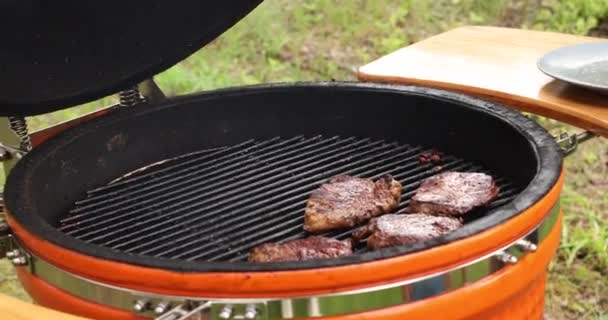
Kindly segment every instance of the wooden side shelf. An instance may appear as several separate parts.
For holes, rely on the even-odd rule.
[[[0,294],[0,319],[7,320],[88,320],[83,318],[56,311],[32,304],[24,302],[15,298]]]
[[[546,76],[536,68],[536,62],[547,52],[562,46],[594,41],[602,41],[602,39],[544,32],[492,27],[462,27],[424,40],[383,57],[360,68],[358,72],[359,80],[364,81],[421,85],[463,92],[496,100],[517,109],[548,117],[586,129],[608,138],[608,96],[569,85]]]

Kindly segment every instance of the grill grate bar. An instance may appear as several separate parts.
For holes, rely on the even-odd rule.
[[[269,242],[284,242],[301,238],[305,238],[308,234],[302,231],[302,221],[296,220],[292,220],[284,222],[277,226],[278,231],[272,232],[264,232],[265,237],[259,239],[259,234],[255,234],[251,236],[239,239],[238,242],[231,242],[232,246],[226,251],[211,256],[212,254],[225,248],[217,248],[203,255],[190,258],[190,261],[198,260],[213,261],[224,260],[233,262],[246,260],[249,254],[249,250],[258,245]],[[331,237],[342,240],[349,238],[358,227],[353,229],[344,231],[337,231],[321,234],[321,236]],[[494,202],[487,208],[490,210],[503,204],[507,203],[512,200],[515,196],[511,195]],[[357,248],[356,252],[361,253],[367,251],[365,247],[361,248]],[[511,190],[510,193],[516,193],[516,190]],[[301,215],[301,210],[295,212]],[[366,242],[362,240],[362,245]],[[413,193],[408,195],[410,197]],[[209,254],[211,257],[207,258]]]
[[[302,200],[298,209],[285,214],[283,209],[281,209],[280,219],[273,220],[274,224],[285,219],[297,222],[301,224],[303,219],[303,215],[307,194],[326,179],[323,179],[310,184],[306,186],[308,191],[302,196],[297,196],[286,200],[285,202],[289,203],[295,201]],[[200,239],[194,239],[194,241],[188,243],[182,244],[177,248],[181,249],[191,247],[193,248],[189,250],[172,257],[170,258],[186,258],[192,254],[197,254],[193,257],[188,258],[188,260],[200,258],[199,257],[197,252],[206,251],[208,247],[212,246],[212,243],[204,244],[200,243],[204,241]],[[375,167],[375,163],[371,165],[372,169],[365,172],[361,172],[361,170],[370,167],[370,164],[362,168],[356,168],[345,173],[351,175],[368,177],[374,175],[381,175],[388,169],[395,166],[395,163],[391,163],[381,167]],[[263,230],[256,230],[255,234],[272,231],[277,229],[277,227]],[[267,223],[253,225],[254,229],[258,229],[262,225],[266,228]],[[260,212],[268,212],[270,208],[267,207],[256,210]],[[230,234],[230,231],[235,228],[230,228],[231,230],[221,229],[222,233]],[[248,223],[247,219],[242,219],[246,224]],[[188,240],[184,237],[183,239],[179,239],[179,241]],[[163,252],[162,255],[167,254],[167,252]],[[282,208],[278,205],[273,205],[277,207]],[[239,233],[243,233],[241,228]],[[216,243],[217,245],[221,245],[221,243]],[[383,160],[376,162],[379,163]],[[259,212],[253,212],[254,214]],[[176,250],[171,250],[172,252]]]
[[[111,197],[115,194],[107,191],[123,187],[122,191],[137,188],[141,185],[136,183],[150,177],[153,182],[156,178],[154,177],[179,167],[184,167],[191,170],[196,168],[189,165],[203,161],[214,156],[224,155],[217,158],[214,160],[216,161],[228,158],[244,150],[249,150],[253,148],[257,148],[275,142],[280,141],[280,136],[258,144],[252,139],[228,148],[223,149],[208,155],[201,157],[194,158],[188,161],[182,162],[170,167],[161,170],[157,170],[128,179],[126,179],[91,190],[87,192],[88,198],[75,203],[81,205],[95,201],[101,198]],[[293,138],[297,139],[298,137]]]
[[[254,162],[257,159],[253,157],[259,153],[263,155],[273,155],[277,152],[272,150],[280,147],[294,141],[299,137],[274,144],[270,144],[273,140],[262,142],[244,150],[239,150],[209,162],[203,162],[191,167],[176,171],[161,176],[157,175],[151,179],[136,185],[139,188],[134,188],[134,184],[123,189],[96,197],[91,197],[85,200],[95,202],[88,205],[82,205],[87,203],[83,200],[80,204],[81,206],[71,211],[71,213],[76,213],[87,210],[89,215],[98,212],[90,209],[108,209],[103,206],[111,203],[112,207],[123,205],[119,205],[114,202],[118,199],[130,199],[139,194],[148,195],[161,193],[167,189],[173,189],[178,185],[185,185],[202,179],[244,165],[240,160],[246,163]],[[290,147],[296,147],[308,142],[304,141]],[[131,189],[136,189],[132,192],[125,192]],[[104,201],[99,198],[110,198]],[[222,168],[215,172],[216,168]],[[166,188],[158,188],[162,186],[166,186]],[[146,193],[151,190],[153,193]],[[75,216],[71,218],[76,218],[80,216]],[[187,179],[191,177],[195,178]]]
[[[271,205],[259,208],[255,210],[251,211],[244,215],[240,215],[238,214],[244,210],[235,211],[228,215],[222,217],[222,222],[219,224],[213,225],[213,229],[219,229],[223,232],[228,232],[234,230],[238,229],[234,226],[229,229],[220,229],[221,226],[242,221],[254,223],[260,220],[264,220],[267,217],[262,213],[271,214],[277,217],[278,213],[275,211],[271,211],[276,207],[281,207],[281,212],[283,212],[292,206],[284,207],[280,206],[284,204],[288,204],[291,202],[306,199],[308,191],[312,190],[326,179],[321,179],[302,186],[295,190],[291,190],[288,194],[291,194],[306,190],[306,194],[296,194],[295,196],[285,199],[278,203],[274,203],[270,200]],[[373,167],[383,162],[385,160],[381,160],[341,173],[344,174],[351,174],[355,175],[359,171],[369,167]],[[411,149],[391,157],[397,159],[412,154],[416,149]],[[371,170],[379,171],[389,169],[395,165],[391,163],[386,165],[380,166]],[[156,241],[145,244],[154,248],[151,250],[156,250],[162,248],[162,246],[158,247],[154,246]],[[200,228],[204,226],[205,222],[201,224],[195,225],[190,224],[189,227],[196,228]],[[176,239],[180,241],[186,240],[190,237]],[[337,171],[343,168],[336,168],[332,171]],[[163,252],[162,255],[166,254],[169,252]],[[146,254],[151,252],[145,250]],[[408,158],[412,158],[416,156],[411,156]],[[364,175],[371,171],[367,171]],[[262,215],[257,215],[259,213]]]
[[[133,208],[142,208],[143,205],[149,203],[154,204],[150,207],[158,207],[163,204],[174,202],[178,199],[186,198],[193,193],[201,193],[208,190],[213,190],[214,194],[225,189],[219,189],[222,185],[226,186],[226,181],[234,180],[237,178],[244,178],[248,176],[252,173],[257,173],[269,167],[268,166],[260,167],[250,171],[245,170],[250,168],[249,165],[235,171],[223,172],[226,170],[220,170],[210,173],[222,173],[221,175],[215,176],[208,180],[199,181],[195,183],[177,184],[173,185],[173,190],[164,192],[158,195],[159,192],[149,193],[144,196],[148,200],[134,202],[133,204],[126,206],[118,206],[118,210],[103,213],[95,212],[96,214],[89,218],[81,220],[77,222],[80,231],[86,229],[82,223],[90,223],[102,219],[109,223],[108,217],[115,216],[111,219],[125,218],[125,216],[116,216],[120,213],[126,211],[132,216],[142,210],[127,210]],[[249,181],[262,176],[258,176],[244,180],[240,180],[241,184],[245,181]],[[287,153],[282,154],[286,155],[295,153],[299,154],[301,150],[297,150]],[[129,200],[140,200],[140,198],[133,197]],[[263,175],[268,175],[269,171],[265,171]],[[208,179],[209,175],[200,176]],[[335,146],[335,143],[324,148]],[[185,186],[181,189],[177,188],[179,186]],[[185,182],[194,182],[189,179]],[[233,165],[229,167],[233,170]],[[348,142],[353,140],[344,140]],[[144,210],[149,207],[143,207]],[[113,205],[108,208],[113,208]],[[256,167],[257,163],[253,165]]]
[[[265,207],[265,213],[272,208],[275,208],[288,203],[294,199],[284,199],[286,196],[305,192],[315,187],[324,177],[323,173],[316,172],[326,169],[330,169],[335,163],[318,167],[313,171],[307,171],[276,182],[270,185],[265,186],[265,188],[271,188],[272,191],[253,195],[245,199],[243,203],[231,203],[219,210],[225,210],[230,209],[230,213],[225,213],[220,221],[224,221],[230,217],[236,215],[241,219],[246,218],[238,214],[247,212],[251,215],[263,211],[254,209],[269,202],[270,206]],[[218,227],[215,220],[204,220],[208,217],[212,217],[218,215],[221,211],[215,210],[216,211],[207,212],[190,220],[184,221],[181,227],[186,228],[198,228],[209,227],[208,232],[214,232]],[[351,166],[360,162],[368,162],[372,159],[394,152],[393,147],[380,153],[376,153],[387,146],[368,151],[371,154],[369,159],[363,159],[351,164],[347,164],[345,167]],[[158,230],[161,234],[173,230],[182,231],[176,226],[170,226],[170,227]],[[252,206],[244,206],[254,198],[259,200]],[[203,213],[205,208],[190,212],[189,211],[188,215],[199,213]],[[130,234],[130,236],[136,235],[149,230],[143,230],[135,234]],[[144,236],[149,237],[156,234],[145,233]],[[126,241],[129,245],[136,239]],[[331,170],[339,173],[340,168]],[[201,224],[193,224],[201,220]],[[368,165],[378,164],[380,161]],[[117,241],[119,239],[113,239],[111,242]],[[311,181],[314,179],[322,179],[315,181]],[[274,189],[274,187],[280,187],[280,189]],[[113,244],[108,241],[107,245]],[[118,245],[123,246],[124,242]],[[405,154],[412,152],[406,151]],[[301,194],[296,196],[302,197]],[[181,238],[175,241],[182,240]],[[317,174],[313,176],[310,174]],[[308,183],[305,185],[301,184]],[[289,183],[286,182],[293,181]]]
[[[228,252],[221,252],[215,255],[210,258],[204,257],[206,261],[228,260],[229,261],[241,261],[246,260],[249,250],[255,246],[263,243],[276,241],[283,242],[306,237],[308,234],[301,229],[301,221],[294,220],[283,223],[278,229],[278,232],[265,232],[266,237],[253,240],[252,237],[237,240],[240,246],[233,246]],[[351,235],[358,227],[353,229],[347,230],[327,232],[319,235],[323,236],[335,238],[343,240],[351,236]],[[414,190],[402,195],[402,208],[394,211],[398,212],[407,206],[407,201],[403,201],[410,198],[414,194],[415,190]],[[449,169],[454,170],[475,171],[474,168],[467,168],[463,166],[455,167]],[[301,211],[297,212],[301,215]],[[215,252],[209,252],[210,254]],[[215,251],[220,251],[216,249]]]
[[[391,145],[387,145],[380,141],[369,144],[367,140],[362,140],[303,160],[319,159],[301,167],[297,161],[288,165],[296,168],[292,171],[288,171],[275,175],[268,179],[258,181],[252,184],[247,184],[235,189],[230,185],[212,191],[215,196],[211,197],[207,194],[200,194],[197,190],[183,194],[179,197],[180,201],[173,199],[165,200],[171,205],[140,215],[131,214],[131,218],[108,226],[102,227],[81,236],[88,237],[90,241],[97,241],[114,236],[118,233],[129,233],[128,236],[139,234],[161,226],[167,226],[170,230],[182,225],[170,225],[180,220],[191,217],[196,219],[207,218],[209,214],[195,216],[205,211],[222,206],[221,211],[225,211],[258,199],[263,199],[269,195],[261,192],[273,188],[282,187],[276,191],[283,191],[286,187],[280,186],[286,182],[279,179],[312,167],[312,171],[301,173],[297,178],[304,177],[312,172],[328,168],[336,163],[323,164],[332,159],[341,158],[350,153],[363,151],[360,155],[378,152],[390,148],[395,148]],[[126,235],[119,238],[114,238],[104,244],[108,245],[123,239]],[[179,208],[178,210],[167,214],[167,209]],[[139,226],[151,225],[147,228],[139,230]],[[89,237],[94,234],[102,234],[95,237]],[[295,180],[294,176],[285,179]],[[183,215],[178,214],[186,211],[190,211]],[[194,220],[181,222],[187,224]],[[203,203],[209,205],[200,208]],[[143,218],[152,218],[146,222]],[[257,185],[261,188],[252,188]],[[367,150],[371,147],[376,149]],[[195,200],[202,200],[202,202],[194,201]],[[167,219],[168,215],[173,216]],[[107,228],[114,229],[111,231]]]
[[[281,234],[281,242],[306,237],[307,233],[303,231],[301,227],[302,221],[298,221],[298,216],[301,220],[303,209],[294,212],[296,218],[289,221],[285,225],[292,225],[296,222],[300,227],[289,235]],[[253,243],[244,243],[243,239],[238,242],[243,244],[243,248],[239,247],[234,249],[234,251],[239,252],[247,251],[254,246],[276,239],[276,234],[268,233],[268,237],[261,239],[259,239]],[[444,165],[444,169],[457,170],[462,170],[466,168],[466,165],[457,166],[460,162],[459,160],[455,160],[452,162]],[[219,259],[223,259],[232,254],[228,252],[226,253],[221,253],[216,257],[209,258],[209,261],[213,261]],[[321,236],[334,237],[345,231],[335,231],[331,232],[322,233]],[[398,179],[405,189],[412,187],[412,184],[417,184],[418,182],[407,184],[407,179]],[[416,190],[413,190],[402,194],[402,198],[401,203],[403,203],[404,199],[409,199]],[[438,172],[437,171],[427,170],[422,173],[426,173],[425,177],[428,177]],[[349,234],[357,228],[347,231]],[[400,210],[398,208],[395,212]]]
[[[253,226],[249,229],[245,229],[245,235],[249,233],[255,235],[258,239],[253,240],[252,237],[236,238],[231,238],[229,243],[233,246],[228,252],[218,252],[225,248],[221,243],[217,243],[215,248],[207,250],[210,245],[203,247],[196,247],[201,251],[205,251],[204,253],[193,256],[187,258],[187,260],[196,260],[200,259],[210,261],[223,260],[235,253],[246,251],[255,246],[276,239],[281,239],[281,242],[305,237],[309,234],[302,230],[303,216],[306,200],[300,203],[299,209],[284,215],[285,219],[281,219],[281,223],[276,225],[269,222]],[[458,168],[459,159],[446,164],[444,168]],[[427,168],[425,171],[428,177],[437,172]],[[329,232],[320,235],[331,237],[337,232]],[[409,198],[414,191],[407,194],[402,194],[402,199]],[[370,176],[374,171],[368,171],[360,176]],[[409,187],[406,183],[407,179],[400,180],[404,187]],[[291,227],[295,225],[299,227],[293,231]],[[285,230],[292,230],[292,232],[287,233],[283,232]],[[264,238],[259,238],[260,235],[268,235]],[[241,244],[241,246],[234,248],[235,244]],[[182,256],[173,256],[170,258],[179,258]],[[280,221],[272,221],[276,223]],[[184,255],[190,252],[185,252]],[[268,225],[273,227],[266,227]]]
[[[375,179],[384,174],[390,174],[403,184],[403,192],[400,204],[395,211],[400,211],[407,207],[410,198],[423,180],[437,173],[451,170],[488,172],[483,168],[459,158],[441,153],[439,163],[419,163],[419,155],[428,150],[403,144],[351,137],[307,137],[299,136],[290,139],[274,138],[263,141],[249,140],[233,146],[192,153],[157,163],[124,176],[105,186],[89,191],[86,198],[77,202],[70,215],[60,221],[60,230],[83,241],[136,255],[192,261],[245,261],[252,247],[267,242],[282,242],[308,236],[302,229],[304,208],[310,192],[333,176],[344,174]],[[508,203],[523,189],[507,179],[496,177],[501,190],[497,200],[479,214]],[[355,229],[329,232],[321,235],[342,239],[349,237]],[[366,252],[365,244],[359,244],[354,252]]]
[[[184,192],[190,190],[197,190],[197,192],[202,192],[208,190],[212,190],[226,184],[230,179],[243,178],[264,170],[269,166],[259,167],[257,162],[251,163],[245,158],[246,166],[242,163],[238,163],[228,166],[216,171],[211,170],[209,174],[196,176],[190,180],[190,178],[170,186],[172,190],[168,191],[164,189],[149,192],[139,196],[131,195],[126,201],[119,201],[113,204],[87,212],[85,216],[88,217],[79,220],[72,224],[67,224],[62,227],[62,231],[69,233],[69,228],[78,225],[80,231],[87,229],[82,225],[85,223],[91,223],[102,219],[106,220],[110,217],[132,208],[141,207],[145,204],[152,203],[157,206],[163,203],[163,199],[167,202],[171,202],[176,199],[184,197]],[[301,153],[303,149],[290,150],[292,149],[278,150],[271,152],[273,154],[278,152],[281,154],[271,159],[296,153],[297,154]],[[343,143],[353,141],[348,139],[337,143]],[[322,149],[338,145],[334,143]],[[154,186],[142,189],[150,189],[154,190]],[[109,212],[101,213],[102,209]],[[312,146],[319,146],[315,142]],[[112,208],[118,208],[114,211],[111,211]],[[328,140],[334,142],[333,138]],[[177,188],[184,185],[182,189]],[[267,158],[263,161],[270,161]],[[186,176],[190,177],[190,173]]]

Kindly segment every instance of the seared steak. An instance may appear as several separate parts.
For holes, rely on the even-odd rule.
[[[310,232],[320,232],[335,229],[350,228],[363,223],[374,217],[388,213],[397,207],[400,201],[401,193],[401,184],[390,176],[386,175],[381,177],[375,182],[369,179],[365,179],[348,176],[337,176],[332,178],[311,193],[306,206],[304,229]]]
[[[453,172],[446,172],[431,177],[423,181],[416,193],[410,200],[408,211],[414,213],[421,213],[437,215],[462,216],[474,209],[486,205],[496,198],[499,190],[492,177],[483,173]]]
[[[260,245],[252,249],[248,258],[249,262],[271,262],[300,261],[314,259],[329,258],[333,258],[352,254],[352,241],[349,239],[343,241],[317,236],[311,236],[311,237],[289,241],[281,244],[269,243]]]
[[[419,158],[418,159],[421,164],[424,164],[432,162],[435,163],[440,161],[441,160],[441,156],[439,152],[438,151],[433,149],[433,150],[426,151],[420,154]]]
[[[414,213],[416,214],[390,214],[375,218],[366,226],[356,231],[353,235],[354,240],[361,240],[369,235],[367,242],[367,246],[373,250],[395,246],[408,245],[428,240],[453,231],[461,227],[462,223],[457,219],[452,217],[436,216]]]

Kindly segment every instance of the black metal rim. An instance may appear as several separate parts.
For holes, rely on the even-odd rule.
[[[562,164],[562,155],[555,141],[544,128],[517,112],[500,105],[457,93],[423,87],[362,83],[323,82],[317,83],[274,84],[224,89],[204,94],[195,94],[169,99],[161,104],[140,109],[126,110],[119,110],[66,131],[52,138],[36,148],[24,157],[13,169],[7,181],[5,195],[6,207],[16,221],[34,235],[61,247],[93,257],[147,267],[165,269],[183,272],[250,272],[312,269],[356,264],[395,257],[428,249],[460,240],[496,226],[516,216],[542,199],[556,184],[561,172]],[[33,171],[57,145],[71,140],[81,132],[107,122],[113,122],[142,114],[176,106],[187,101],[238,94],[243,94],[243,90],[251,92],[261,92],[290,87],[368,90],[376,92],[389,92],[407,95],[422,95],[444,100],[476,111],[485,113],[510,125],[530,143],[536,155],[537,161],[537,173],[525,190],[511,202],[489,212],[486,217],[481,218],[446,236],[439,237],[413,246],[389,248],[359,255],[334,259],[268,264],[258,264],[219,262],[186,262],[132,255],[114,251],[108,248],[92,245],[65,235],[43,220],[28,204],[28,200],[21,196],[23,190],[27,188],[29,172]]]

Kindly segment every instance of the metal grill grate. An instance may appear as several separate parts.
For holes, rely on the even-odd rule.
[[[243,261],[252,247],[262,243],[290,240],[307,236],[302,227],[305,204],[310,192],[330,177],[341,174],[372,178],[389,173],[403,184],[403,194],[399,209],[405,208],[411,196],[422,180],[436,173],[451,170],[487,172],[483,168],[449,155],[442,154],[440,162],[422,164],[419,160],[420,154],[428,150],[409,145],[349,137],[299,137],[289,139],[275,138],[259,142],[250,140],[234,146],[197,152],[152,165],[124,176],[103,187],[89,191],[86,198],[78,202],[68,216],[60,221],[59,229],[69,235],[87,242],[125,252],[149,256],[194,261]],[[498,199],[491,204],[491,208],[508,203],[521,189],[499,177],[497,181],[501,189]],[[341,239],[348,238],[353,230],[326,233],[325,235]],[[363,244],[355,252],[362,252],[366,250]]]

